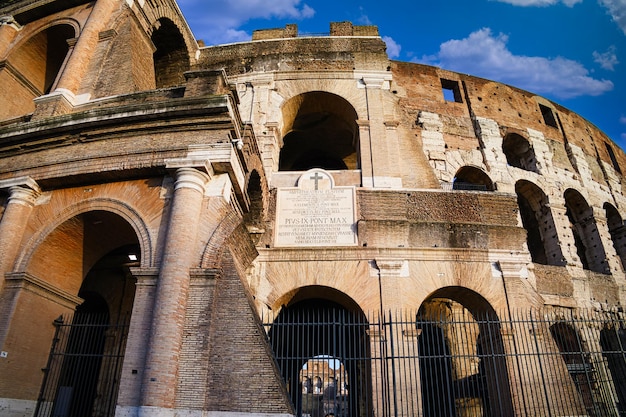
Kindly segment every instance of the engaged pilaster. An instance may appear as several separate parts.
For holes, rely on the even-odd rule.
[[[31,177],[21,177],[13,179],[0,181],[0,189],[4,189],[9,191],[9,197],[6,208],[0,221],[0,290],[4,285],[4,276],[6,272],[10,272],[11,267],[15,261],[28,220],[37,199],[40,194],[40,190],[36,182]]]
[[[174,190],[165,243],[165,247],[157,283],[150,338],[143,380],[142,407],[172,409],[175,404],[175,394],[179,362],[190,279],[190,268],[192,267],[194,250],[197,240],[197,232],[205,190],[210,178],[208,174],[196,168],[181,166],[185,161],[174,161],[170,166],[176,166]]]

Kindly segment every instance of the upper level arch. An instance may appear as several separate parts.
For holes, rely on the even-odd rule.
[[[482,170],[478,168],[470,166],[462,166],[457,172],[453,181],[453,189],[458,190],[492,191],[496,190],[494,184],[490,177]]]
[[[3,65],[0,69],[0,96],[4,102],[0,109],[0,120],[31,113],[35,110],[34,98],[50,93],[54,88],[66,62],[71,50],[69,42],[77,37],[79,29],[78,25],[74,20],[64,19],[50,23],[20,40],[8,55]]]
[[[557,237],[556,228],[547,195],[537,185],[525,180],[516,181],[515,187],[522,224],[527,232],[527,245],[533,262],[548,265],[564,265],[564,260],[559,242]]]
[[[602,206],[605,210],[608,228],[614,248],[621,261],[622,268],[626,268],[626,229],[622,217],[617,209],[611,204],[607,202]]]
[[[358,169],[360,165],[358,154],[359,133],[356,121],[358,117],[356,110],[346,99],[335,94],[322,91],[313,91],[300,94],[287,100],[282,107],[282,129],[283,145],[280,153],[279,170],[284,171],[302,171],[314,168],[320,168],[329,170]]]
[[[535,154],[532,146],[528,139],[517,133],[508,133],[503,140],[502,148],[507,160],[507,163],[511,166],[528,171],[539,173]]]
[[[154,25],[155,29],[151,35],[151,39],[156,49],[153,55],[156,88],[164,88],[182,85],[185,83],[184,73],[190,69],[190,63],[189,50],[184,37],[177,25],[171,19],[163,17],[158,20]]]
[[[569,220],[573,236],[577,254],[584,268],[592,271],[606,274],[610,273],[605,251],[602,243],[594,216],[593,209],[587,202],[580,192],[570,188],[565,191],[564,195],[566,210],[566,214]]]

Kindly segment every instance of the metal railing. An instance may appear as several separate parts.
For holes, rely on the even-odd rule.
[[[367,317],[340,309],[283,310],[276,318],[264,320],[269,342],[298,416],[315,417],[459,416],[502,416],[575,416],[608,417],[626,416],[626,324],[623,314],[582,311],[506,313],[507,320],[499,320],[495,314],[473,315],[466,310],[452,312],[441,317],[425,317],[409,312],[372,313]]]
[[[119,381],[128,329],[128,320],[113,324],[109,323],[109,316],[102,314],[75,313],[72,317],[60,317],[54,321],[55,333],[46,367],[43,370],[44,376],[35,412],[33,417],[86,417],[91,416],[114,417],[119,385]]]

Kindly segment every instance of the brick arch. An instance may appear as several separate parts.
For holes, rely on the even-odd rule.
[[[77,216],[88,212],[99,211],[109,212],[117,215],[128,223],[134,231],[139,243],[141,251],[141,267],[148,267],[154,265],[154,250],[152,241],[146,225],[143,220],[137,212],[125,203],[117,200],[101,198],[85,200],[61,210],[55,218],[47,225],[31,238],[22,252],[16,263],[17,266],[16,271],[20,272],[25,271],[31,261],[33,256],[37,249],[53,231],[67,221]]]
[[[168,19],[176,26],[181,34],[186,45],[189,56],[190,66],[196,61],[196,52],[198,49],[198,45],[196,40],[188,27],[187,23],[184,20],[177,9],[173,9],[170,7],[154,7],[150,9],[153,13],[150,15],[149,22],[150,26],[148,29],[148,36],[152,37],[154,31],[158,29],[158,21],[162,19]]]
[[[72,27],[75,33],[75,37],[78,37],[81,31],[81,24],[75,19],[67,17],[61,17],[52,21],[38,22],[34,22],[26,26],[20,30],[16,38],[13,42],[13,44],[7,51],[7,55],[0,57],[1,60],[8,58],[11,54],[22,46],[26,42],[34,36],[54,26],[61,25],[67,25]]]
[[[39,26],[23,34],[19,34],[14,46],[10,50],[6,58],[5,70],[0,76],[0,96],[6,99],[0,107],[0,119],[5,119],[31,113],[35,110],[34,98],[50,93],[54,89],[59,76],[68,57],[72,52],[66,40],[76,38],[80,25],[73,19],[59,19]]]
[[[229,242],[237,237],[243,238],[239,243],[242,250],[245,250],[243,243],[250,240],[247,231],[243,226],[240,214],[232,210],[229,210],[212,232],[211,236],[207,239],[207,243],[202,254],[200,265],[203,268],[218,268],[222,265],[222,260],[226,251],[230,249]],[[253,246],[251,242],[249,246]]]
[[[313,168],[321,168],[331,170],[356,169],[360,166],[357,149],[359,131],[357,123],[359,116],[354,106],[343,97],[335,93],[321,90],[303,92],[294,96],[283,102],[281,106],[282,123],[281,132],[283,139],[283,145],[280,153],[279,170],[286,171],[301,171]]]

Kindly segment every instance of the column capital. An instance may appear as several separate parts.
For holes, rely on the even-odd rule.
[[[41,190],[35,180],[30,177],[19,177],[0,181],[0,189],[8,189],[10,194],[9,199],[10,202],[25,205],[34,205],[36,199],[41,194]]]
[[[15,19],[14,16],[8,15],[2,15],[4,16],[0,16],[0,26],[9,26],[13,28],[17,31],[21,30],[23,26],[18,23]]]

